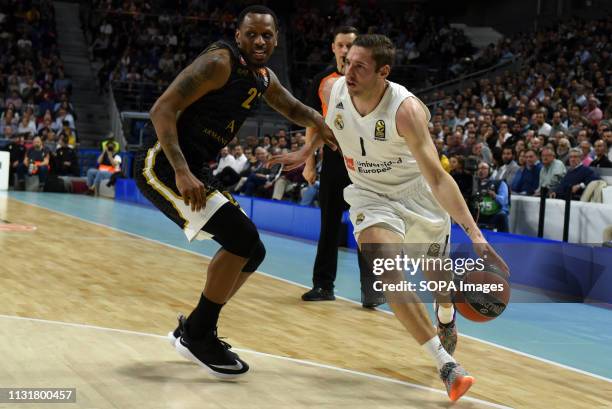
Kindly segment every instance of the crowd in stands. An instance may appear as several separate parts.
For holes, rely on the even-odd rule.
[[[75,126],[75,114],[70,99],[72,91],[72,82],[65,73],[64,66],[57,47],[57,33],[55,25],[55,14],[52,2],[48,0],[31,1],[0,1],[0,96],[0,138],[3,142],[4,149],[10,151],[11,175],[17,175],[19,181],[23,181],[26,175],[38,174],[42,185],[49,172],[72,172],[75,161],[72,152],[78,142]]]
[[[496,193],[489,189],[482,190],[477,182],[481,179],[504,183],[513,194],[541,196],[545,188],[550,197],[579,199],[584,195],[591,196],[597,192],[598,185],[589,183],[600,179],[596,168],[612,168],[612,113],[611,54],[612,16],[598,21],[586,21],[574,20],[556,25],[534,40],[533,62],[517,73],[507,73],[492,80],[483,79],[469,87],[452,95],[440,94],[434,97],[435,103],[431,104],[432,119],[429,125],[430,133],[436,144],[442,161],[456,180],[468,202],[478,200],[478,194],[495,199]],[[480,163],[487,167],[486,178],[479,175]],[[503,209],[504,204],[499,199],[495,211],[507,214]]]
[[[291,23],[291,42],[293,63],[291,80],[295,90],[308,90],[309,80],[333,59],[330,47],[334,28],[345,25],[353,26],[364,33],[384,33],[392,39],[396,47],[396,73],[401,70],[400,65],[417,65],[422,67],[415,72],[428,75],[395,75],[396,79],[409,87],[421,88],[455,78],[459,75],[467,74],[512,59],[520,53],[522,41],[506,39],[478,51],[471,43],[462,30],[451,27],[446,19],[438,15],[428,14],[427,4],[416,2],[401,5],[401,9],[396,10],[392,7],[383,7],[381,1],[370,1],[367,10],[361,8],[358,1],[346,1],[342,0],[333,5],[327,10],[301,3],[293,16]]]
[[[98,72],[99,89],[105,91],[110,82],[121,85],[129,91],[144,93],[154,97],[160,94],[179,72],[199,54],[209,43],[222,39],[232,40],[235,32],[236,18],[242,7],[242,1],[231,2],[191,0],[177,2],[92,0],[89,14],[85,23],[85,31],[90,41],[91,58],[102,64]]]

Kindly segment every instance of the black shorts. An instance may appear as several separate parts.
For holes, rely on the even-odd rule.
[[[137,154],[135,161],[135,180],[140,191],[149,201],[183,230],[189,222],[189,218],[186,213],[184,202],[176,185],[175,178],[175,173],[173,169],[161,148],[161,144],[157,143],[149,150],[143,150]],[[205,166],[198,170],[190,166],[192,173],[207,187],[207,200],[214,195],[222,195],[239,210],[239,205],[229,193],[220,189],[220,185],[215,181],[209,168]]]

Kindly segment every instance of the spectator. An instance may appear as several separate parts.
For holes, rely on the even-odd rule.
[[[612,168],[612,161],[607,157],[608,149],[606,143],[603,139],[599,139],[594,143],[595,151],[595,160],[591,161],[590,167],[603,168]]]
[[[77,138],[76,133],[75,133],[73,128],[70,127],[70,123],[68,120],[64,120],[63,122],[62,120],[62,129],[58,132],[57,137],[65,139],[67,144],[72,147],[75,147],[77,142]]]
[[[44,148],[40,137],[35,137],[33,141],[33,145],[27,152],[24,159],[22,167],[18,167],[17,172],[19,181],[25,181],[26,174],[31,176],[38,175],[39,181],[39,190],[42,190],[46,182],[49,171],[50,158],[50,154],[48,150]]]
[[[514,159],[514,155],[513,151],[511,147],[505,146],[502,151],[502,166],[501,166],[493,172],[492,179],[495,181],[504,180],[508,186],[510,186],[516,174],[519,169],[519,165],[517,163]]]
[[[286,193],[297,192],[297,194],[293,194],[292,199],[299,197],[299,193],[303,184],[306,184],[306,181],[302,175],[304,169],[304,165],[287,172],[283,172],[275,182],[272,197],[275,200],[282,200]]]
[[[542,164],[542,168],[540,172],[539,183],[539,187],[535,194],[540,195],[541,188],[546,188],[550,191],[555,191],[566,173],[566,167],[560,160],[556,159],[553,151],[549,148],[544,148],[541,154]]]
[[[580,143],[580,148],[582,152],[582,158],[581,160],[583,165],[588,167],[594,159],[591,156],[592,149],[591,147],[591,143],[587,140],[582,140]]]
[[[553,128],[552,127],[551,125],[545,122],[545,113],[546,113],[545,109],[536,113],[536,120],[535,124],[537,129],[537,136],[542,135],[546,137],[549,137]]]
[[[450,172],[450,165],[448,157],[443,153],[444,145],[444,143],[442,139],[437,138],[433,140],[436,147],[440,161],[442,166],[445,171]]]
[[[570,166],[566,174],[555,191],[551,192],[551,197],[555,197],[565,199],[569,193],[572,200],[579,200],[582,193],[588,184],[592,181],[601,179],[592,169],[593,168],[586,167],[582,164],[581,159],[582,153],[580,149],[576,148],[572,148],[570,151],[569,158]]]
[[[251,174],[248,176],[246,181],[241,189],[241,193],[247,196],[251,196],[260,188],[267,189],[271,187],[279,176],[282,169],[281,164],[276,164],[269,168],[267,166],[268,158],[269,154],[262,147],[257,147],[255,153],[257,161],[257,165],[251,169]]]
[[[99,191],[100,185],[103,180],[110,179],[114,172],[121,172],[121,165],[122,161],[121,156],[116,153],[114,149],[115,145],[110,143],[106,145],[106,149],[102,151],[98,158],[97,157],[98,168],[90,168],[87,172],[87,185],[91,194],[95,194]]]
[[[227,167],[231,168],[235,167],[235,160],[234,156],[230,154],[229,149],[226,145],[225,147],[221,149],[220,154],[220,158],[216,167],[213,171],[213,176],[217,176]]]
[[[69,146],[64,138],[60,138],[58,143],[59,145],[55,153],[54,164],[54,172],[59,176],[79,176],[79,166],[77,154],[73,148]]]
[[[27,171],[24,162],[27,150],[23,136],[12,134],[12,127],[8,127],[4,132],[4,136],[11,141],[7,148],[10,155],[9,159],[11,164],[9,171],[9,183],[12,185],[14,181],[14,175],[18,173],[18,170],[25,174]],[[19,186],[15,186],[16,190]]]
[[[539,185],[539,177],[542,166],[535,152],[530,149],[525,152],[525,166],[518,171],[513,181],[512,187],[512,191],[524,195],[533,195],[538,187]]]
[[[24,115],[21,120],[18,127],[17,132],[17,134],[22,135],[27,139],[31,139],[33,136],[37,134],[36,129],[36,127],[34,121],[29,119],[28,117]]]
[[[465,161],[464,156],[458,155],[456,156],[451,156],[449,161],[451,170],[450,169],[450,174],[453,178],[457,184],[467,204],[472,193],[473,179],[472,175],[466,172],[464,168]]]
[[[490,166],[485,162],[478,163],[477,179],[475,197],[479,211],[479,224],[488,224],[493,225],[498,232],[508,232],[509,195],[508,186],[504,180],[499,181],[495,181],[490,178],[491,173]]]
[[[58,111],[58,115],[55,122],[56,124],[56,129],[60,129],[64,126],[63,122],[68,120],[68,126],[73,130],[77,128],[75,128],[74,117],[63,107],[61,107]]]
[[[588,99],[588,103],[583,112],[585,116],[585,118],[589,121],[591,125],[597,126],[603,118],[603,113],[599,107],[600,102],[594,95],[590,95]]]
[[[565,166],[569,166],[569,161],[570,141],[566,138],[563,138],[559,139],[556,151],[558,160],[560,160]]]

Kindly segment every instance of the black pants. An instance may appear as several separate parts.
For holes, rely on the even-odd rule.
[[[478,222],[480,224],[485,224],[494,226],[498,232],[509,232],[509,228],[508,215],[502,212],[497,213],[497,214],[489,216],[480,215]]]
[[[333,290],[337,272],[338,247],[342,215],[344,211],[348,209],[348,205],[343,198],[343,189],[351,183],[341,155],[324,146],[323,160],[320,178],[319,200],[321,211],[321,225],[316,257],[313,270],[313,286],[329,290]],[[368,277],[372,276],[366,261],[358,250],[358,258],[362,288],[368,281]]]

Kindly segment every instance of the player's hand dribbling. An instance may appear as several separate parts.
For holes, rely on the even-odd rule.
[[[192,172],[188,169],[181,171],[177,171],[175,177],[177,187],[186,206],[191,206],[191,210],[195,212],[199,211],[206,206],[206,196],[207,192],[204,184],[194,176]]]
[[[494,249],[486,240],[482,239],[483,240],[474,241],[473,244],[474,249],[478,256],[483,259],[486,263],[494,266],[500,269],[505,276],[505,278],[508,278],[510,274],[509,268],[503,259],[497,253]]]

